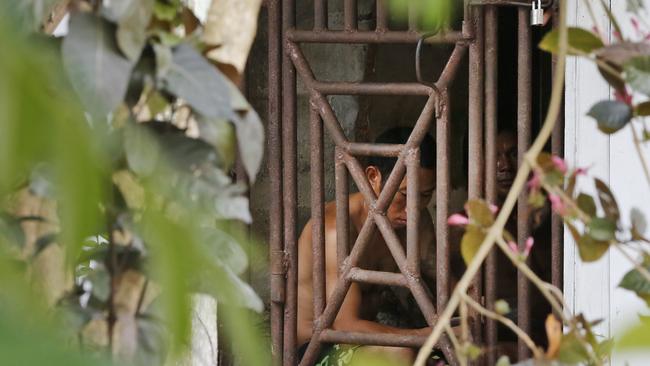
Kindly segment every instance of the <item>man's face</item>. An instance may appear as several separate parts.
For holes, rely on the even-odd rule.
[[[407,178],[405,177],[402,181],[390,205],[387,210],[386,215],[393,228],[397,229],[404,228],[407,222],[407,216],[406,212],[407,202]],[[418,211],[427,207],[431,200],[435,186],[435,173],[433,169],[420,168],[418,171],[420,194]],[[382,187],[381,178],[381,174],[375,167],[371,166],[366,171],[367,175],[376,194],[378,195]]]
[[[506,196],[512,185],[516,174],[517,164],[517,140],[515,134],[509,131],[506,131],[498,134],[496,147],[497,157],[496,175],[497,191],[499,198],[503,200]]]

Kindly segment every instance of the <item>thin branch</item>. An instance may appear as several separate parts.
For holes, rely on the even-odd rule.
[[[647,161],[644,156],[641,145],[640,144],[640,140],[637,132],[633,122],[629,123],[629,124],[632,131],[635,148],[639,156],[640,161],[642,166],[645,177],[650,187],[650,173]]]
[[[468,315],[467,304],[461,300],[460,306],[460,310],[459,312],[461,320],[461,337],[464,347],[468,344],[469,337]],[[458,362],[462,366],[467,366],[468,362],[467,352],[464,351],[456,354],[459,356]]]
[[[536,359],[542,359],[543,354],[528,334],[515,324],[512,320],[497,313],[489,310],[478,303],[465,294],[462,295],[464,301],[478,312],[483,315],[489,318],[502,323],[515,333],[518,337],[522,339],[532,352]]]
[[[642,266],[624,250],[622,246],[618,244],[613,244],[613,245],[628,261],[632,263],[637,271],[644,277],[646,281],[650,282],[650,273],[647,269]]]
[[[529,164],[522,164],[518,171],[512,186],[507,196],[502,208],[479,248],[453,292],[446,307],[441,314],[434,328],[419,352],[415,362],[415,366],[424,366],[432,350],[459,304],[462,294],[465,294],[471,282],[494,245],[495,241],[502,233],[505,225],[517,201],[518,196],[524,187],[531,169]],[[541,130],[527,154],[530,157],[536,157],[542,150],[552,133],[559,114],[563,98],[564,82],[564,77],[566,62],[568,34],[566,23],[566,15],[567,1],[559,1],[559,49],[556,69],[548,112]]]

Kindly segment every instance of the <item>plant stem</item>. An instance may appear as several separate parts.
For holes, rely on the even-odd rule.
[[[650,186],[650,172],[648,168],[647,160],[645,159],[637,132],[635,127],[633,121],[629,124],[632,131],[635,148],[639,156],[640,161],[643,169],[644,174],[649,186]]]
[[[628,261],[632,263],[637,271],[644,277],[646,281],[650,282],[650,272],[635,260],[626,252],[625,251],[620,244],[617,243],[612,245],[628,260]]]
[[[541,359],[543,355],[539,348],[535,344],[528,334],[519,327],[511,320],[495,312],[489,310],[484,307],[475,301],[465,294],[463,294],[462,297],[464,302],[465,302],[481,314],[487,317],[502,323],[514,332],[517,336],[523,340],[525,344],[529,347],[533,354],[536,359]]]
[[[424,366],[434,346],[441,335],[444,328],[449,322],[460,301],[462,294],[466,293],[468,287],[492,248],[497,237],[502,235],[503,229],[517,201],[519,195],[525,185],[531,169],[529,164],[525,163],[520,167],[502,208],[479,248],[453,292],[447,306],[441,314],[433,330],[420,350],[415,362],[415,366]],[[568,37],[566,22],[566,13],[567,1],[559,1],[559,49],[556,69],[548,112],[541,130],[526,155],[532,158],[536,157],[542,150],[551,135],[558,117],[563,99],[564,83]]]
[[[459,312],[461,320],[461,338],[463,346],[467,345],[469,339],[468,334],[469,336],[469,329],[467,319],[468,321],[468,315],[467,306],[465,302],[461,301],[460,306]],[[468,362],[467,356],[467,352],[463,352],[467,349],[464,348],[462,353],[457,353],[458,357],[460,366],[467,366]]]

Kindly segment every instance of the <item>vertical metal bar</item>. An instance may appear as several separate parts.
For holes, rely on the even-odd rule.
[[[284,254],[282,236],[282,185],[281,118],[281,104],[282,98],[280,85],[281,75],[282,44],[281,39],[281,15],[280,0],[268,0],[268,38],[269,42],[268,61],[268,86],[269,90],[268,109],[268,129],[267,133],[269,184],[271,191],[269,214],[269,242],[271,281],[270,307],[273,365],[278,366],[282,364],[283,338],[283,317],[285,296],[284,269]]]
[[[285,365],[295,365],[295,348],[297,344],[297,251],[296,223],[297,213],[297,155],[296,142],[297,138],[296,129],[296,71],[287,53],[283,51],[282,66],[283,107],[282,111],[283,121],[282,126],[283,164],[284,232],[285,253],[287,257],[288,267],[286,283],[286,304],[284,317],[284,352],[283,357]],[[283,0],[282,16],[283,36],[283,46],[287,43],[287,31],[295,27],[295,0]]]
[[[314,299],[314,319],[318,318],[324,310],[326,294],[325,285],[325,244],[324,221],[324,195],[323,190],[324,178],[323,129],[323,125],[315,105],[312,105],[310,109],[311,171],[311,214],[312,236],[313,295]]]
[[[474,39],[470,46],[469,53],[469,133],[469,148],[468,197],[472,199],[483,197],[483,170],[484,166],[483,133],[484,62],[483,35],[483,6],[473,6],[471,10]],[[475,300],[481,303],[482,271],[479,271],[473,280],[469,295]],[[477,313],[472,311],[470,315],[478,320],[473,323],[472,331],[475,341],[480,342],[480,324]]]
[[[562,265],[563,261],[562,257],[563,229],[563,222],[561,217],[553,212],[552,216],[551,249],[551,283],[558,288],[562,288],[562,277],[563,269]],[[563,103],[557,121],[552,134],[552,153],[562,157],[564,156],[564,102]],[[553,56],[552,63],[553,76],[556,71],[557,56]],[[559,18],[556,14],[553,18],[554,27],[557,27]]]
[[[409,31],[413,31],[411,32],[417,31],[418,27],[419,19],[420,14],[419,13],[418,1],[416,0],[409,0],[407,1],[408,7],[408,25]]]
[[[486,125],[485,138],[486,160],[486,198],[489,203],[497,204],[496,175],[496,155],[498,88],[498,8],[494,6],[487,6],[485,17],[485,90],[485,117]],[[496,251],[493,250],[488,256],[486,264],[485,281],[486,305],[488,309],[493,310],[496,299],[497,273]],[[486,319],[486,340],[489,351],[487,357],[488,365],[496,364],[497,323],[491,319]]]
[[[420,153],[419,148],[414,148],[408,150],[406,161],[407,170],[406,174],[407,186],[407,235],[406,239],[407,249],[407,268],[410,273],[419,274],[420,272],[419,228],[420,214],[420,184],[418,175],[420,163]]]
[[[337,233],[337,261],[340,275],[343,267],[343,263],[349,252],[350,233],[349,228],[349,193],[348,174],[340,147],[335,147],[335,175],[336,197],[336,211]]]
[[[328,0],[314,0],[314,31],[322,31],[328,28]]]
[[[388,12],[387,7],[385,1],[387,0],[376,0],[376,30],[381,32],[388,30]]]
[[[531,47],[530,14],[528,8],[519,8],[518,13],[518,46],[517,121],[518,143],[518,165],[524,164],[524,156],[530,145],[531,137],[531,124],[532,120],[531,107],[532,96],[531,87],[532,66]],[[530,333],[530,316],[529,283],[523,273],[518,272],[517,288],[518,318],[518,324],[525,332]],[[517,209],[517,235],[520,248],[524,247],[526,239],[530,234],[528,207],[526,190],[523,190],[519,198]],[[520,360],[529,357],[529,351],[523,341],[519,339],[518,346],[518,353]]]
[[[357,11],[357,0],[344,0],[344,29],[347,31],[353,31],[357,29],[357,16],[358,18]]]
[[[449,277],[450,270],[449,231],[447,223],[447,219],[449,215],[449,190],[450,184],[449,159],[450,153],[449,149],[450,133],[448,95],[447,89],[443,89],[441,94],[440,113],[440,117],[437,121],[436,128],[436,210],[436,269],[437,309],[441,310],[445,308],[449,297]]]

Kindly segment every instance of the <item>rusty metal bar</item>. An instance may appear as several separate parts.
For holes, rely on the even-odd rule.
[[[281,75],[282,44],[281,37],[281,15],[280,0],[269,0],[267,5],[268,17],[268,40],[269,44],[268,59],[268,83],[269,87],[267,140],[268,148],[268,167],[270,194],[269,225],[270,281],[270,307],[273,365],[278,366],[282,364],[283,338],[283,319],[285,295],[285,286],[284,253],[282,235],[283,221],[282,189],[281,114],[282,96],[280,87]]]
[[[322,31],[328,29],[328,0],[314,0],[314,31]]]
[[[355,267],[350,270],[349,275],[350,280],[356,282],[379,285],[396,286],[407,287],[408,285],[407,281],[403,274],[399,273],[373,271],[361,269],[357,267]]]
[[[325,95],[413,95],[421,95],[423,96],[432,94],[432,87],[418,83],[381,83],[359,82],[332,82],[314,81],[312,85],[313,89]]]
[[[349,207],[349,193],[348,172],[343,159],[341,148],[337,146],[335,149],[335,172],[336,206],[337,242],[337,262],[340,275],[343,268],[343,263],[349,252],[350,232]]]
[[[450,260],[449,235],[449,228],[447,224],[447,219],[449,215],[449,191],[451,186],[449,169],[450,131],[449,109],[448,100],[448,91],[443,88],[442,96],[440,116],[437,122],[436,129],[436,157],[437,161],[436,168],[436,235],[436,271],[437,305],[437,309],[444,309],[449,298]]]
[[[361,143],[351,142],[346,144],[344,149],[351,155],[360,156],[371,156],[394,157],[398,157],[404,148],[404,144],[381,144]]]
[[[489,5],[494,6],[518,6],[525,7],[530,10],[531,4],[531,0],[470,0],[470,5],[474,5],[478,6],[482,5],[485,6]],[[543,7],[545,8],[552,5],[555,0],[542,0],[541,2]]]
[[[357,5],[357,0],[344,0],[344,27],[345,31],[350,32],[357,30],[357,19],[358,15],[357,14],[358,10]]]
[[[484,161],[483,136],[483,109],[484,87],[484,65],[483,32],[483,7],[471,7],[471,21],[472,33],[475,37],[475,41],[469,45],[469,127],[468,131],[469,151],[468,194],[468,199],[475,199],[483,196]],[[474,278],[468,294],[476,301],[481,303],[482,277],[482,271],[479,271]],[[481,334],[481,321],[474,321],[471,326],[475,341],[480,342]],[[478,314],[473,311],[469,314],[478,320]]]
[[[551,283],[558,288],[562,288],[562,279],[563,261],[562,256],[563,252],[562,248],[563,238],[563,222],[561,217],[553,212],[552,216],[551,249],[551,264],[552,268],[551,277]],[[553,154],[562,157],[564,156],[564,102],[563,102],[557,121],[552,134],[552,138],[551,149]],[[557,56],[553,56],[552,63],[552,70],[554,76],[556,71]],[[553,21],[554,28],[558,26],[558,15],[554,12]]]
[[[531,138],[532,106],[531,78],[532,72],[530,14],[528,9],[520,8],[518,12],[518,52],[517,115],[518,155],[518,165],[524,164],[524,156],[530,145]],[[529,282],[523,273],[518,272],[517,289],[518,317],[518,326],[526,332],[530,333],[530,311]],[[520,248],[524,248],[526,239],[530,234],[528,207],[526,190],[523,190],[519,198],[517,209],[517,235]],[[518,355],[520,359],[528,358],[530,353],[524,342],[520,339],[518,343]]]
[[[454,79],[459,66],[467,50],[467,46],[464,44],[456,44],[456,45],[447,63],[436,84],[439,89],[447,88],[451,81]]]
[[[350,43],[383,44],[417,43],[422,34],[414,32],[390,31],[383,32],[367,31],[358,31],[352,32],[328,30],[328,31],[317,32],[294,29],[288,30],[288,40],[293,42],[316,43]],[[433,44],[450,44],[471,42],[472,38],[464,36],[461,32],[455,31],[449,31],[426,39],[424,43]]]
[[[323,190],[324,178],[323,127],[321,120],[315,106],[310,107],[310,133],[311,147],[310,151],[311,165],[310,169],[311,181],[311,212],[312,240],[313,292],[314,300],[313,304],[314,308],[314,319],[318,318],[324,309],[325,305],[326,292],[325,285],[325,239],[324,206],[324,194]]]
[[[492,204],[497,204],[496,167],[497,154],[496,150],[498,114],[498,10],[495,6],[488,6],[485,11],[485,148],[486,152],[485,169],[485,188],[486,200]],[[485,269],[485,288],[486,308],[493,310],[496,299],[497,279],[497,253],[494,249],[487,258]],[[497,355],[495,348],[497,341],[497,322],[491,319],[486,319],[486,341],[489,351],[487,355],[487,361],[489,365],[495,365]]]
[[[380,32],[384,32],[388,30],[388,11],[386,5],[385,0],[376,0],[376,30]]]
[[[285,365],[295,365],[295,349],[297,345],[297,286],[298,268],[296,227],[297,211],[297,152],[296,143],[297,139],[296,116],[296,71],[286,51],[282,57],[283,119],[282,128],[283,158],[284,163],[283,168],[284,242],[288,265],[286,284],[286,303],[284,317],[284,348],[283,357]],[[287,44],[288,31],[295,26],[295,0],[283,0],[282,15],[283,43]]]
[[[406,164],[407,170],[406,174],[407,192],[407,205],[406,209],[407,213],[407,235],[406,239],[407,251],[407,268],[410,273],[420,273],[420,252],[419,233],[420,211],[419,207],[420,195],[420,184],[418,175],[420,164],[420,153],[419,148],[415,148],[407,150]]]
[[[351,344],[374,345],[381,346],[404,347],[421,347],[427,339],[422,336],[374,333],[348,332],[327,329],[328,330],[323,330],[321,338],[324,342],[344,344]]]

